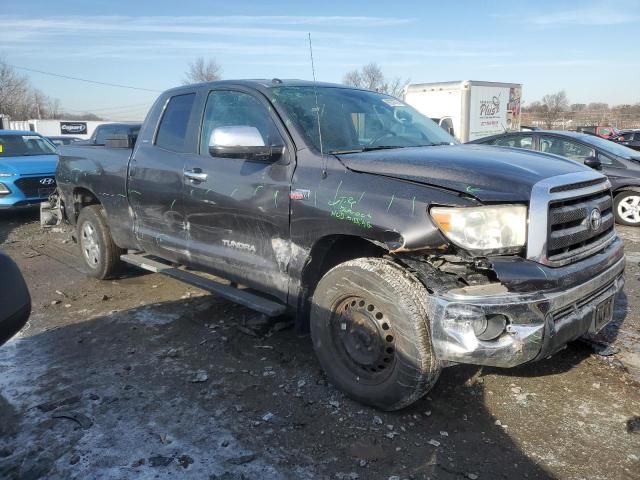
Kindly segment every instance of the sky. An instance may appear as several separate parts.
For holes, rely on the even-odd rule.
[[[637,52],[640,41],[640,1],[622,0],[614,2],[579,1],[426,1],[328,0],[317,1],[291,0],[183,1],[82,0],[3,0],[0,21],[0,58],[15,66],[46,94],[60,100],[64,110],[75,113],[90,111],[113,120],[142,119],[159,91],[181,84],[189,63],[198,57],[213,58],[223,67],[223,78],[312,78],[307,34],[311,32],[317,80],[339,83],[346,72],[370,62],[379,63],[388,78],[400,77],[415,83],[461,80],[478,80],[523,83],[523,102],[539,100],[543,95],[565,89],[571,103],[606,102],[610,104],[640,103],[640,59]],[[28,69],[141,88],[126,89],[59,78],[23,69]]]

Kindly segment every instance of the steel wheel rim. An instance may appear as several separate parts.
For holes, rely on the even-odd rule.
[[[396,357],[395,335],[391,323],[383,311],[378,308],[375,301],[370,301],[358,296],[347,296],[336,302],[333,309],[331,325],[331,334],[333,345],[340,359],[351,373],[361,382],[375,384],[380,383],[385,380],[391,375],[395,365]]]
[[[617,211],[620,218],[630,223],[640,223],[640,196],[636,195],[632,195],[624,197],[618,204]]]
[[[100,262],[100,249],[97,232],[94,226],[89,222],[85,222],[81,228],[80,243],[83,255],[87,264],[92,268],[97,268]]]

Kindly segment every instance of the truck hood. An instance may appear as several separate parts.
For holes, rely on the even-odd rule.
[[[35,175],[39,174],[46,175],[54,175],[58,160],[58,154],[50,154],[48,155],[16,156],[6,157],[0,157],[0,173],[11,173],[15,175]]]
[[[455,145],[391,149],[338,155],[343,164],[349,169],[358,172],[387,176],[434,186],[468,194],[484,202],[528,202],[533,185],[543,179],[554,176],[583,171],[591,169],[560,157],[539,152],[517,149],[479,145]]]

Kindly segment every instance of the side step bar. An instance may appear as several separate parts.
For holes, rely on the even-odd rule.
[[[153,259],[147,258],[145,254],[137,253],[130,253],[121,255],[121,260],[125,262],[151,272],[160,273],[210,292],[236,303],[240,304],[271,317],[275,317],[284,314],[286,310],[286,305],[259,295],[248,290],[242,290],[235,287],[229,286],[197,274],[177,268]]]

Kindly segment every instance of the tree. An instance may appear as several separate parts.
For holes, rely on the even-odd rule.
[[[391,80],[387,79],[379,65],[373,62],[363,66],[361,69],[357,69],[347,72],[343,78],[343,83],[348,85],[388,94],[398,98],[402,97],[405,87],[409,82],[408,80],[404,81],[397,77]]]
[[[553,128],[555,122],[560,119],[567,110],[569,105],[569,102],[565,90],[558,91],[560,92],[545,95],[542,99],[540,112],[547,127],[549,129]]]
[[[29,83],[26,77],[18,75],[13,68],[0,59],[0,114],[4,114],[13,117],[23,113],[29,92]]]
[[[189,68],[182,83],[186,85],[196,83],[215,81],[221,79],[222,69],[220,65],[213,59],[206,60],[202,56],[189,64]]]

